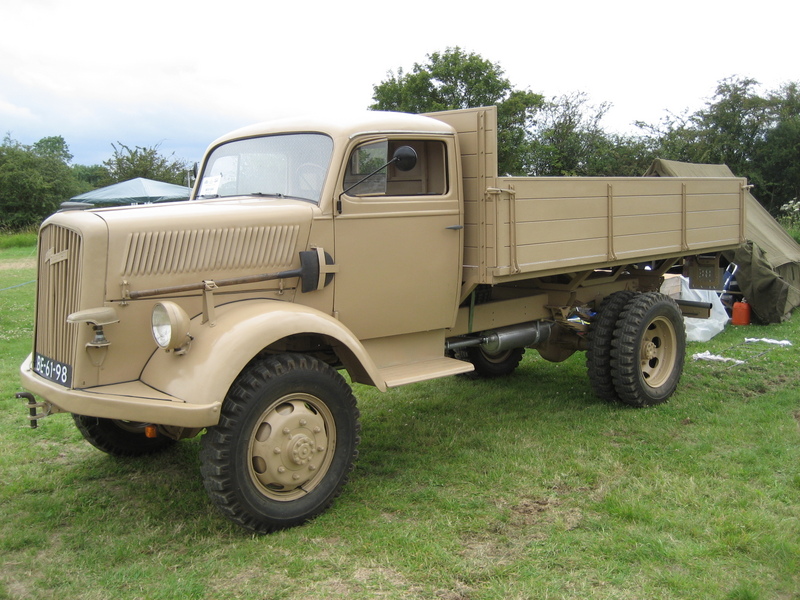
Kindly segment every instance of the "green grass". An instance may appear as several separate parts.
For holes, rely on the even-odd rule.
[[[35,247],[37,239],[37,230],[33,229],[32,230],[14,233],[9,233],[0,235],[0,249],[19,248],[28,248]]]
[[[34,273],[31,248],[0,249],[0,432],[4,440],[0,460],[0,599],[329,599],[413,599],[486,600],[542,598],[643,599],[800,599],[800,320],[777,326],[730,327],[707,344],[690,344],[688,355],[705,350],[748,360],[740,366],[688,360],[679,392],[664,406],[638,410],[602,402],[591,395],[582,354],[555,365],[529,351],[517,373],[501,381],[437,380],[382,393],[357,385],[363,428],[360,458],[350,483],[332,509],[303,527],[263,537],[250,536],[221,518],[205,496],[199,474],[198,439],[184,441],[162,456],[119,461],[88,446],[65,414],[44,419],[37,430],[27,428],[23,403],[12,396],[20,390],[16,369],[30,349]],[[793,347],[741,345],[745,336],[792,340]]]

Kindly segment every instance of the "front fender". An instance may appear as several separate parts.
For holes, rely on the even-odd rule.
[[[187,353],[182,355],[159,349],[149,360],[142,373],[141,380],[148,385],[190,403],[205,403],[212,400],[221,401],[237,376],[252,358],[265,348],[282,339],[295,334],[319,334],[336,341],[344,365],[358,381],[374,385],[385,392],[386,386],[375,365],[357,338],[340,322],[321,312],[301,305],[271,300],[247,300],[217,306],[215,324],[202,323],[200,315],[191,320],[190,335],[194,338]]]

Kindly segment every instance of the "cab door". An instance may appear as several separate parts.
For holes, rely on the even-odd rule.
[[[351,148],[341,186],[340,208],[335,217],[335,259],[339,269],[335,278],[334,307],[339,319],[361,339],[365,339],[448,328],[454,324],[461,281],[463,223],[456,165],[452,161],[454,140],[420,136],[416,137],[393,137],[364,140]],[[387,162],[398,147],[409,146],[415,150],[418,159],[413,169],[402,171],[392,164],[359,184],[355,184]]]

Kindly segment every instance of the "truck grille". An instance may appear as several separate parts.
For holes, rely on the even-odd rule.
[[[82,239],[79,234],[69,229],[55,225],[49,225],[42,229],[39,239],[38,270],[38,289],[37,293],[35,351],[39,354],[68,365],[74,365],[75,361],[77,326],[67,323],[66,317],[79,309],[80,301],[82,255]]]

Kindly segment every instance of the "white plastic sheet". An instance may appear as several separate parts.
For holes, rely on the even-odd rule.
[[[745,343],[757,343],[761,342],[775,345],[784,346],[792,346],[791,342],[787,340],[776,340],[768,338],[745,338]]]
[[[722,331],[729,320],[727,313],[717,293],[709,290],[696,290],[689,287],[689,282],[684,276],[676,276],[666,278],[661,287],[661,292],[673,298],[691,301],[708,302],[713,304],[710,319],[703,319],[684,317],[687,337],[687,341],[697,341],[704,342],[709,340]]]

